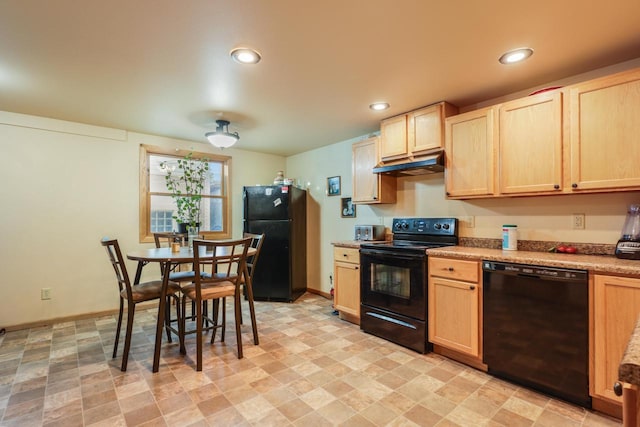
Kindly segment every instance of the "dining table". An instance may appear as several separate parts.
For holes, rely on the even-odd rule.
[[[169,275],[173,267],[178,264],[194,262],[194,252],[190,247],[184,246],[180,246],[179,251],[174,252],[171,247],[153,248],[138,250],[127,253],[127,259],[138,262],[134,282],[134,286],[140,283],[143,267],[150,263],[159,263],[161,266],[161,271],[164,272],[162,279],[162,289],[158,309],[152,373],[158,372],[159,368],[161,346],[163,329],[165,321],[166,296],[169,280]],[[245,291],[249,305],[253,336],[255,345],[259,344],[254,305],[253,293],[251,279],[246,262],[243,271]],[[216,258],[223,259],[231,254],[227,251],[228,247],[217,247]],[[256,254],[256,248],[248,247],[247,258]],[[211,256],[211,252],[205,253],[206,248],[201,247],[201,255]]]

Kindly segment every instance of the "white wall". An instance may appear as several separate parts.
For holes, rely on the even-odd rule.
[[[105,252],[99,242],[102,236],[117,237],[124,252],[148,246],[138,243],[139,191],[139,144],[215,153],[219,152],[208,144],[177,140],[0,111],[0,179],[3,184],[0,188],[0,258],[2,262],[3,294],[0,300],[0,327],[8,326],[112,309],[118,307],[117,284]],[[271,183],[276,171],[284,168],[285,158],[235,149],[226,149],[223,154],[232,156],[232,229],[234,237],[242,236],[242,186]],[[40,288],[52,288],[52,300],[40,300]],[[158,266],[149,266],[145,271],[145,278],[158,277]],[[135,273],[135,263],[128,263],[129,274]]]

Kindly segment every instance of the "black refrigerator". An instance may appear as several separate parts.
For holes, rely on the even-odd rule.
[[[266,234],[253,278],[253,292],[255,301],[279,301],[292,302],[306,291],[306,191],[292,186],[269,185],[271,186],[245,186],[243,190],[244,220],[243,231],[258,234]]]

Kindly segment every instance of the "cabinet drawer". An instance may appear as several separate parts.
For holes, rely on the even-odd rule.
[[[334,261],[338,261],[358,264],[360,263],[359,256],[359,249],[355,248],[334,247]]]
[[[479,271],[478,262],[474,261],[468,261],[444,258],[430,257],[428,258],[429,266],[429,275],[451,279],[460,280],[477,283],[479,280]]]

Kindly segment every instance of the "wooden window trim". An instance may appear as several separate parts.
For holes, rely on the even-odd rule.
[[[148,145],[140,144],[139,169],[139,239],[140,243],[154,243],[153,235],[150,231],[150,210],[149,169],[148,158],[149,154],[165,155],[177,157],[183,157],[190,153],[196,158],[206,158],[212,161],[218,161],[223,163],[223,196],[222,194],[224,218],[222,231],[202,231],[199,233],[207,239],[226,239],[231,238],[231,231],[232,225],[231,220],[232,214],[230,170],[232,157],[189,150],[171,149]]]

